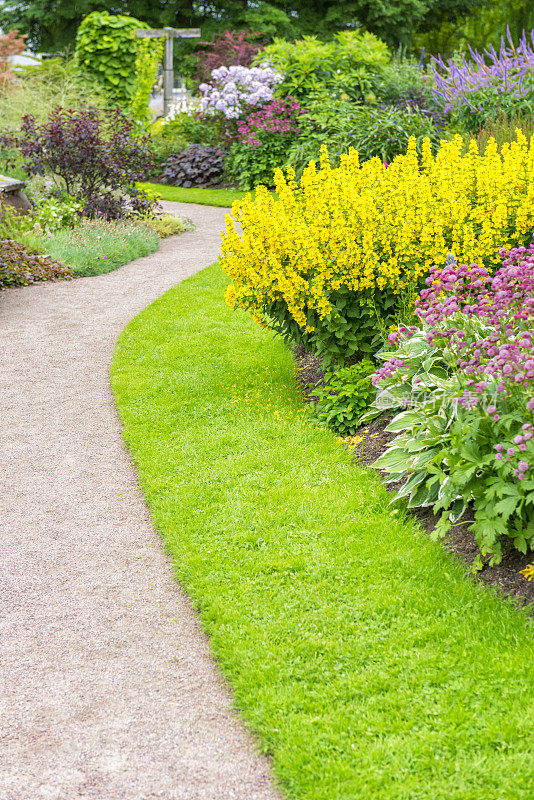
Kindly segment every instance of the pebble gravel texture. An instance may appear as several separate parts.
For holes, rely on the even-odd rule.
[[[109,385],[109,367],[118,333],[135,315],[166,290],[217,259],[225,209],[165,203],[167,209],[193,218],[197,230],[163,241],[158,252],[111,273],[97,277],[5,290],[0,296],[0,800],[14,800],[274,800],[278,797],[267,760],[259,756],[254,742],[231,707],[231,696],[213,661],[189,599],[174,582],[172,567],[154,530],[121,437],[121,428]]]

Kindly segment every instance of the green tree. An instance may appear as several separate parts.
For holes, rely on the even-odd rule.
[[[415,33],[438,27],[446,21],[453,22],[485,4],[488,0],[271,0],[264,2],[255,0],[129,0],[55,0],[5,0],[0,9],[0,26],[6,30],[17,28],[22,34],[28,34],[29,43],[36,49],[50,52],[63,50],[74,42],[77,28],[83,18],[92,11],[107,11],[112,14],[126,14],[142,20],[151,26],[202,27],[203,37],[228,28],[252,28],[256,31],[285,36],[312,33],[325,37],[339,30],[361,26],[374,33],[394,47],[401,45],[409,46]],[[517,3],[523,0],[510,0]],[[524,0],[527,5],[532,1]]]
[[[430,30],[417,36],[417,44],[432,53],[441,53],[445,56],[450,56],[456,51],[466,51],[469,45],[481,51],[492,45],[498,49],[501,41],[501,37],[506,37],[508,27],[513,41],[517,44],[523,31],[530,32],[534,27],[534,0],[488,0],[484,6],[476,11],[455,21],[446,21]]]
[[[21,33],[28,35],[28,43],[35,51],[52,52],[61,52],[73,46],[79,24],[92,11],[106,11],[112,14],[122,14],[135,17],[142,20],[152,27],[174,26],[181,27],[197,27],[203,20],[203,16],[194,12],[192,0],[173,0],[172,4],[164,0],[111,0],[75,0],[6,0],[0,7],[0,27],[5,30],[16,29]]]

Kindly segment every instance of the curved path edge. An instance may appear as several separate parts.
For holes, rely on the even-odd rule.
[[[0,294],[0,674],[0,800],[76,800],[275,800],[278,796],[268,765],[231,706],[231,696],[214,662],[190,600],[174,582],[172,566],[153,527],[127,451],[109,384],[109,367],[118,334],[135,315],[169,288],[217,260],[226,209],[166,203],[166,209],[193,218],[197,230],[162,242],[159,251],[104,276],[6,290]]]

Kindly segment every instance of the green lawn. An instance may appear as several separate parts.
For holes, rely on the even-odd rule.
[[[233,689],[236,706],[258,736],[288,797],[298,800],[530,800],[534,793],[534,656],[532,619],[469,578],[464,567],[425,535],[414,521],[390,510],[387,495],[375,473],[357,468],[329,431],[317,428],[304,414],[290,356],[282,344],[240,312],[230,312],[221,298],[226,281],[217,267],[211,267],[172,289],[133,320],[120,337],[112,368],[112,382],[125,431],[154,520],[175,563],[177,578],[193,598],[218,660]]]
[[[148,191],[152,195],[157,194],[163,200],[214,206],[223,207],[231,207],[232,203],[245,197],[247,192],[241,191],[234,189],[212,189],[175,187],[166,185],[150,183],[138,183],[137,186]]]

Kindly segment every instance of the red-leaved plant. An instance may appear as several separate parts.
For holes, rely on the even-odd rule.
[[[222,66],[241,66],[250,67],[254,58],[262,47],[260,43],[254,41],[259,35],[248,30],[238,31],[225,30],[222,34],[213,35],[211,42],[198,43],[209,49],[197,51],[199,61],[197,71],[195,76],[199,82],[209,82],[212,70]]]
[[[85,214],[90,217],[101,216],[112,219],[134,212],[147,210],[148,199],[135,188],[136,181],[142,180],[153,166],[149,137],[136,135],[134,124],[118,108],[102,118],[96,108],[67,109],[57,106],[45,123],[39,125],[33,115],[25,115],[20,132],[3,139],[4,144],[17,148],[27,160],[23,168],[30,174],[50,174],[62,181],[62,188],[82,201]]]
[[[20,54],[24,52],[26,48],[26,35],[20,36],[17,30],[11,30],[6,34],[0,35],[0,86],[4,86],[13,80],[14,75],[10,68],[9,58]]]

